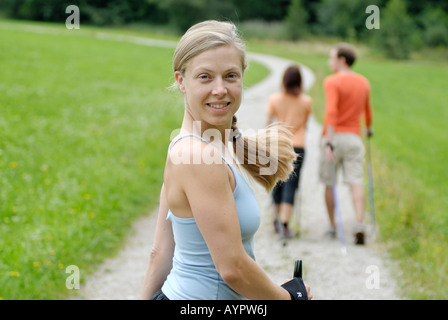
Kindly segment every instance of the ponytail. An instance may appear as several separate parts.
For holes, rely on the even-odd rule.
[[[232,138],[233,150],[238,161],[254,180],[261,184],[269,193],[279,180],[283,181],[288,179],[293,169],[293,165],[297,155],[294,151],[291,140],[291,133],[286,126],[279,123],[268,126],[266,129],[260,130],[255,134],[246,136],[242,136],[237,126],[237,120],[234,115],[232,123]]]

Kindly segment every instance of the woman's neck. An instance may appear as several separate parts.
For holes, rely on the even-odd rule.
[[[196,119],[187,111],[184,114],[184,118],[182,124],[180,134],[184,134],[191,133],[195,134],[209,141],[212,140],[217,139],[221,140],[222,143],[226,144],[226,135],[230,135],[231,124],[224,126],[213,126],[206,122]]]

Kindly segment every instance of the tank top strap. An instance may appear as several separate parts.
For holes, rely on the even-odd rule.
[[[210,142],[196,134],[192,133],[188,133],[188,134],[181,135],[173,139],[169,146],[168,151],[170,151],[173,146],[180,140],[186,137],[193,137],[199,139],[204,142],[208,144],[210,144]],[[221,153],[221,157],[225,162],[228,165],[233,169],[231,165]]]
[[[168,150],[169,152],[173,146],[180,140],[186,137],[194,137],[199,139],[208,144],[210,144],[210,142],[203,138],[198,135],[192,133],[188,133],[188,134],[181,135],[174,138],[170,144]]]

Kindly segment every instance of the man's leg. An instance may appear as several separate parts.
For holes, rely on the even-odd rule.
[[[319,178],[322,183],[325,184],[325,193],[324,197],[328,216],[329,217],[330,227],[326,234],[328,236],[332,238],[336,238],[336,227],[334,211],[335,207],[335,202],[333,192],[333,182],[334,184],[331,168],[334,164],[333,163],[329,163],[325,153],[325,140],[321,140],[321,150],[319,166]]]
[[[364,187],[364,145],[360,136],[348,134],[344,136],[345,150],[343,163],[344,175],[344,182],[349,183],[352,197],[354,211],[357,224],[355,228],[355,244],[364,244],[364,234],[365,230],[363,222],[364,220],[365,200]]]
[[[365,197],[364,188],[362,185],[356,184],[352,184],[350,187],[352,195],[354,208],[355,212],[356,218],[357,223],[362,224],[364,219],[365,201]]]
[[[325,193],[325,199],[327,210],[328,215],[329,217],[330,225],[333,229],[334,228],[336,227],[334,215],[334,205],[335,207],[334,200],[334,196],[332,186],[326,186]]]
[[[355,244],[364,244],[365,240],[364,239],[364,233],[365,233],[363,221],[364,215],[365,198],[364,191],[364,186],[357,184],[352,184],[350,187],[352,195],[356,218],[357,224],[355,232]]]

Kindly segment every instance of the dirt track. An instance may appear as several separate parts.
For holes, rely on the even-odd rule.
[[[300,237],[289,241],[285,248],[274,233],[272,226],[273,213],[268,195],[260,188],[255,188],[263,214],[261,227],[255,238],[255,252],[257,261],[276,282],[281,283],[292,276],[294,259],[302,259],[304,264],[304,280],[310,285],[315,299],[400,299],[396,290],[396,283],[392,275],[394,267],[389,261],[386,254],[381,247],[368,239],[365,246],[354,246],[352,231],[355,221],[348,188],[343,185],[338,185],[348,255],[342,255],[340,241],[327,239],[323,235],[328,225],[323,196],[323,187],[317,178],[318,148],[321,130],[320,126],[313,118],[308,122],[306,153],[300,186],[300,194],[292,226],[300,231]],[[155,212],[135,222],[135,232],[125,243],[120,253],[114,258],[106,260],[96,273],[86,280],[81,286],[78,298],[87,299],[139,299],[141,287],[154,234],[156,213]],[[265,80],[246,91],[241,108],[237,115],[241,129],[258,129],[265,125],[264,111],[269,95],[279,89],[282,73],[291,61],[258,54],[250,54],[250,59],[259,61],[271,69],[271,75]],[[310,88],[314,81],[313,72],[302,66],[306,90]],[[145,45],[155,45],[144,41],[139,38],[139,43]],[[117,40],[128,41],[125,37]]]

